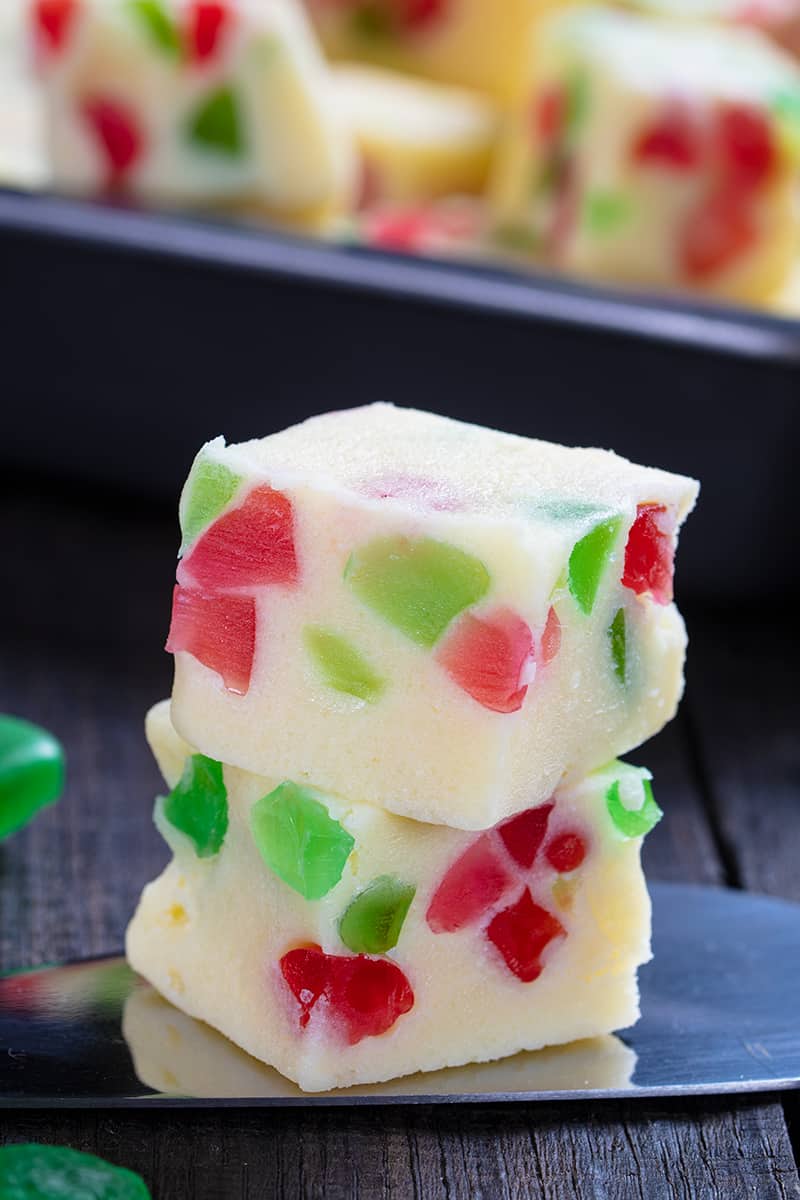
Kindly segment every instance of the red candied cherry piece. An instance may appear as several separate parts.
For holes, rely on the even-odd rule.
[[[36,0],[32,10],[32,15],[41,45],[50,53],[58,53],[65,48],[70,27],[78,11],[78,0]]]
[[[530,628],[517,614],[507,609],[500,609],[492,614],[479,618],[467,613],[463,615],[436,653],[436,659],[455,683],[480,704],[491,711],[506,714],[518,711],[522,706],[529,685],[523,681],[526,671],[533,667],[533,638]]]
[[[751,248],[757,237],[757,227],[741,195],[731,188],[723,188],[711,194],[690,216],[683,229],[679,247],[680,264],[687,279],[691,281],[701,281],[722,271]]]
[[[717,119],[717,135],[723,160],[727,169],[743,190],[753,190],[759,187],[770,174],[775,158],[775,149],[768,120],[760,110],[747,104],[727,103],[720,109]]]
[[[540,957],[547,945],[557,937],[565,936],[566,932],[560,923],[553,915],[533,901],[530,891],[526,888],[514,904],[498,913],[489,924],[486,932],[489,939],[501,953],[509,969],[523,982],[531,982],[539,976],[543,968]]]
[[[414,253],[424,249],[426,238],[431,225],[429,213],[425,209],[401,207],[371,214],[367,222],[366,230],[368,243],[373,247],[397,252]]]
[[[294,522],[292,504],[286,496],[266,485],[254,487],[241,505],[227,512],[210,526],[198,540],[178,568],[179,583],[195,582],[202,587],[216,591],[269,584],[294,584],[297,578],[297,566],[293,533]]]
[[[205,62],[215,57],[222,34],[231,17],[231,13],[227,3],[220,0],[195,0],[187,10],[185,40],[190,61],[197,63]]]
[[[633,148],[633,159],[639,163],[659,164],[678,171],[691,170],[700,162],[703,150],[703,142],[695,120],[689,107],[679,102],[672,102],[667,106],[659,119],[641,133]]]
[[[566,94],[563,88],[555,85],[543,90],[535,97],[533,107],[533,129],[538,139],[545,144],[556,142],[564,129],[568,107]]]
[[[586,842],[579,834],[572,832],[566,832],[556,836],[549,841],[544,850],[544,855],[550,866],[560,873],[568,873],[578,868],[585,859],[587,852]]]
[[[534,808],[527,810],[509,819],[497,827],[497,831],[511,857],[524,869],[531,869],[546,834],[548,821],[554,806],[552,801]]]
[[[82,111],[105,155],[111,181],[118,183],[140,158],[144,147],[144,139],[134,115],[128,108],[117,101],[104,97],[94,97],[83,102]]]
[[[434,933],[453,932],[475,922],[503,897],[514,881],[488,833],[484,833],[450,866],[433,895],[426,914],[427,923]]]
[[[540,657],[542,665],[546,666],[555,659],[560,650],[562,633],[560,621],[554,607],[550,606],[545,626],[540,643]]]
[[[165,649],[170,652],[186,651],[210,669],[218,673],[229,691],[244,695],[248,692],[255,650],[256,616],[254,597],[230,595],[209,595],[197,590],[176,585],[174,592],[171,624]]]
[[[365,955],[351,956],[327,955],[316,945],[291,950],[280,959],[281,974],[301,1008],[299,1021],[302,1029],[308,1025],[312,1011],[321,998],[325,998],[328,1018],[341,1029],[350,1044],[355,1044],[368,1036],[379,1036],[391,1028],[397,1019],[414,1007],[414,993],[406,977],[397,965],[386,959],[374,959]]]
[[[397,9],[401,25],[405,30],[414,31],[424,29],[439,22],[445,14],[447,7],[447,0],[398,0]]]
[[[673,535],[660,527],[659,520],[667,511],[666,506],[655,504],[638,504],[637,516],[630,530],[626,546],[622,584],[639,595],[650,592],[658,604],[669,604],[673,597],[673,584],[675,543]]]

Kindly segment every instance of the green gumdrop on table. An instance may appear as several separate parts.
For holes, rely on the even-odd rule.
[[[416,643],[426,647],[432,647],[456,615],[481,599],[487,592],[491,582],[488,570],[480,560],[456,547],[430,538],[412,539],[394,536],[374,540],[352,554],[345,571],[345,577],[361,601]]]
[[[250,825],[255,844],[268,867],[289,886],[308,900],[320,899],[338,883],[354,844],[354,839],[329,813],[326,807],[312,790],[285,780],[272,792],[258,800],[251,809]]]
[[[213,150],[232,157],[239,156],[243,150],[243,141],[239,108],[235,95],[230,87],[224,86],[219,88],[204,100],[190,118],[188,129],[190,139],[205,149]]]
[[[625,610],[621,607],[615,615],[609,629],[609,636],[614,674],[623,686],[626,682],[627,662],[627,634]]]
[[[306,627],[303,635],[306,648],[327,685],[338,691],[368,702],[375,702],[384,691],[385,682],[372,668],[366,659],[347,638],[317,626]]]
[[[192,841],[199,858],[206,858],[217,854],[223,845],[228,826],[228,801],[221,763],[200,754],[195,754],[187,758],[181,778],[170,794],[161,800],[163,815],[168,822]]]
[[[0,1197],[4,1200],[151,1200],[151,1195],[142,1178],[130,1170],[109,1163],[98,1157],[66,1147],[34,1144],[12,1144],[0,1148]]]
[[[213,461],[201,455],[196,459],[186,483],[182,499],[180,512],[182,535],[181,552],[217,517],[233,498],[242,482],[241,478],[224,465]]]
[[[174,24],[160,0],[128,0],[128,9],[139,22],[154,44],[163,52],[176,58],[180,53],[181,49],[179,36]]]
[[[622,517],[615,517],[600,523],[576,543],[570,555],[568,567],[569,588],[580,609],[587,615],[592,611],[603,574],[607,566],[622,525]]]
[[[344,944],[355,953],[382,954],[396,945],[416,890],[414,885],[406,884],[391,876],[385,875],[377,878],[353,899],[345,911],[339,923],[339,933]]]
[[[56,801],[63,790],[65,769],[63,748],[53,736],[42,728],[16,717],[0,715],[0,839],[20,829],[42,808]]]
[[[650,780],[641,780],[645,800],[637,811],[626,807],[622,804],[620,784],[618,780],[611,785],[606,794],[607,807],[611,818],[617,830],[628,838],[641,837],[651,831],[664,814],[655,801]]]

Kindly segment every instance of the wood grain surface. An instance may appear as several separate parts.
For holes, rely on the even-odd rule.
[[[195,1112],[31,1112],[2,1114],[0,1143],[38,1139],[90,1150],[142,1172],[156,1200],[254,1200],[264,1198],[396,1198],[599,1200],[675,1200],[800,1198],[796,1156],[800,1151],[800,1111],[794,1095],[682,1101],[444,1108]],[[170,689],[170,661],[161,651],[176,547],[171,516],[130,503],[35,488],[16,478],[0,491],[0,629],[0,709],[44,724],[62,739],[68,751],[69,779],[65,797],[20,835],[0,845],[0,970],[117,950],[143,883],[157,873],[168,857],[149,815],[160,780],[142,737],[143,711]],[[800,785],[795,627],[781,613],[690,613],[689,690],[678,720],[631,759],[651,766],[666,818],[646,842],[645,864],[651,879],[727,884],[800,900]]]

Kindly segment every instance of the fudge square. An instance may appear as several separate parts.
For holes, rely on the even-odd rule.
[[[800,74],[793,59],[752,30],[662,19],[596,7],[579,7],[547,18],[531,55],[529,88],[507,128],[491,190],[498,234],[526,245],[558,268],[620,281],[696,290],[734,299],[764,299],[785,282],[796,257],[796,178],[800,149]]]
[[[45,96],[47,135],[55,185],[88,194],[110,189],[164,202],[258,202],[275,215],[320,222],[349,202],[354,172],[354,150],[334,102],[329,74],[303,10],[291,0],[36,0],[31,8],[38,67]]]
[[[184,539],[167,648],[176,654],[172,712],[177,731],[206,755],[249,771],[305,782],[421,820],[465,828],[485,828],[529,803],[545,800],[563,776],[576,777],[639,744],[673,716],[681,691],[686,632],[672,601],[673,555],[679,526],[696,499],[695,481],[629,463],[608,451],[560,447],[384,404],[316,417],[268,438],[228,447],[219,438],[201,449],[183,491],[180,509]]]
[[[637,966],[649,959],[650,905],[640,865],[641,838],[660,817],[647,771],[615,762],[488,831],[474,833],[419,823],[291,781],[254,776],[195,753],[172,729],[166,702],[149,713],[146,733],[172,792],[157,801],[156,821],[175,855],[163,874],[146,888],[126,936],[129,963],[173,1004],[217,1029],[250,1053],[311,1091],[381,1080],[603,1034],[630,1025],[638,1018]]]

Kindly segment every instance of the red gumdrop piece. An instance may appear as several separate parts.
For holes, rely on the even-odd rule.
[[[133,114],[128,108],[117,101],[102,97],[85,100],[82,106],[82,111],[104,153],[111,182],[118,182],[137,162],[143,151],[144,139]]]
[[[78,12],[78,0],[36,0],[32,9],[32,16],[40,44],[50,54],[59,53],[65,48],[71,25]]]
[[[622,584],[639,595],[650,593],[658,604],[669,604],[673,597],[673,585],[675,544],[674,537],[659,526],[658,518],[667,512],[666,506],[655,504],[639,504],[637,508],[637,516],[631,528],[626,546]]]
[[[566,931],[553,915],[533,901],[530,891],[526,888],[514,904],[498,913],[491,921],[486,932],[489,939],[499,950],[511,972],[524,982],[531,982],[539,976],[543,968],[540,959],[541,954],[550,942],[558,937],[565,936]]]
[[[170,652],[186,651],[203,664],[220,675],[226,688],[235,693],[244,695],[248,692],[255,650],[256,613],[254,597],[230,595],[209,595],[199,591],[176,585],[173,595],[172,619],[165,649]]]
[[[434,933],[454,932],[478,920],[506,893],[514,881],[488,833],[484,833],[450,866],[433,895],[426,914],[427,923]]]
[[[567,110],[567,99],[564,89],[558,86],[552,86],[545,89],[536,96],[533,107],[533,130],[538,139],[546,144],[557,141],[564,129]]]
[[[548,842],[544,852],[547,861],[558,873],[568,873],[578,868],[586,858],[587,848],[585,841],[579,834],[572,832],[566,832],[556,836]]]
[[[640,134],[633,147],[633,158],[638,163],[662,165],[678,171],[692,170],[701,160],[703,149],[703,140],[691,110],[683,104],[672,102],[658,120]]]
[[[197,63],[207,62],[215,56],[224,30],[231,17],[231,13],[227,3],[216,0],[195,0],[187,10],[185,40],[190,61]]]
[[[289,951],[280,961],[281,974],[300,1005],[300,1027],[305,1028],[317,1003],[325,997],[327,1018],[341,1030],[350,1044],[355,1044],[368,1036],[379,1036],[392,1027],[398,1018],[414,1006],[414,993],[405,975],[396,964],[387,959],[375,959],[365,955],[351,956],[327,955],[320,948],[312,946]]]
[[[468,613],[462,616],[436,653],[436,659],[455,683],[480,704],[491,711],[506,714],[518,711],[522,706],[529,685],[523,680],[526,669],[533,665],[533,638],[529,626],[512,610],[502,609],[480,619]]]
[[[554,806],[551,801],[540,806],[525,811],[509,819],[497,827],[497,831],[511,857],[524,869],[531,868],[545,836],[549,818]]]
[[[758,188],[769,176],[775,160],[775,152],[769,123],[765,114],[755,107],[745,104],[728,103],[721,107],[717,119],[717,134],[721,153],[726,169],[742,190],[749,191]]]
[[[680,265],[686,278],[694,282],[702,281],[724,270],[749,250],[757,239],[757,228],[746,203],[734,189],[724,188],[715,192],[691,213],[683,228],[679,246]]]
[[[550,606],[545,626],[540,643],[540,659],[544,667],[554,660],[560,650],[562,633],[560,621],[554,607]]]
[[[194,582],[204,588],[216,591],[273,584],[294,584],[298,576],[293,533],[294,522],[292,504],[286,496],[265,484],[252,489],[241,505],[225,513],[206,530],[179,565],[178,578],[180,583]]]

